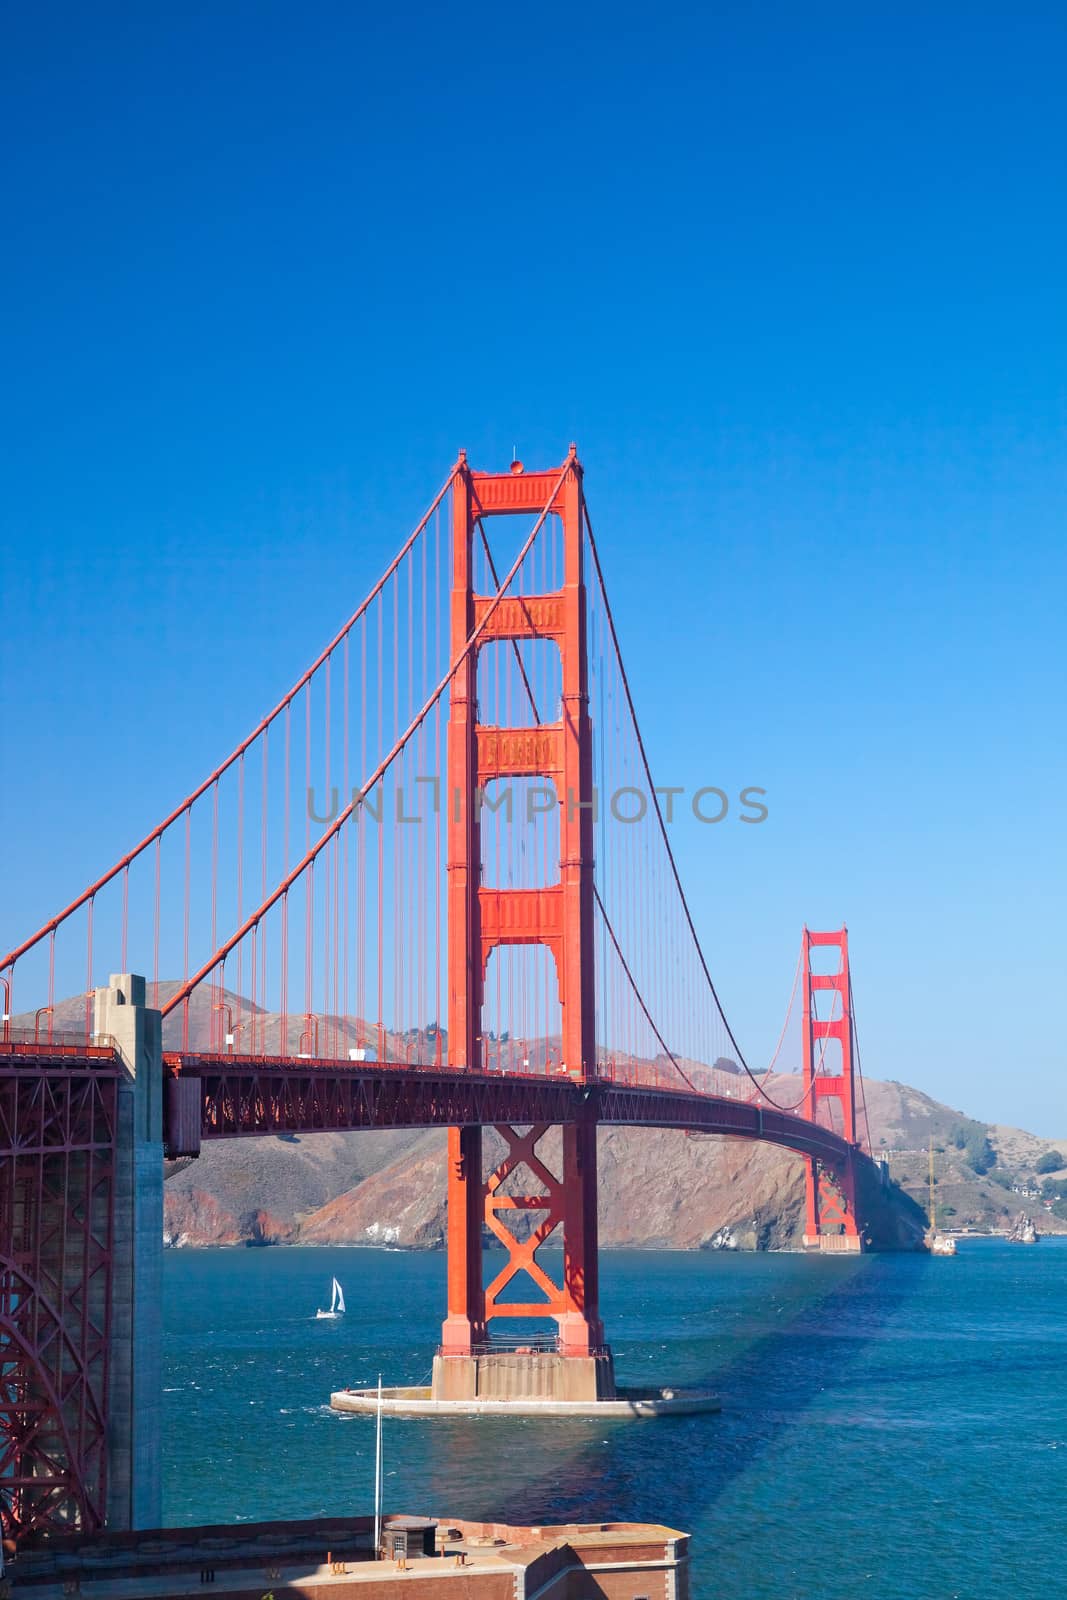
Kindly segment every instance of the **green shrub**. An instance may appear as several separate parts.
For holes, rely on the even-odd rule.
[[[982,1134],[980,1138],[976,1137],[969,1138],[964,1149],[964,1159],[977,1175],[987,1174],[996,1163],[997,1157],[986,1135]]]
[[[1067,1158],[1060,1151],[1048,1151],[1039,1158],[1035,1165],[1034,1170],[1036,1174],[1043,1175],[1067,1167]]]
[[[987,1126],[972,1119],[966,1119],[952,1126],[948,1141],[958,1150],[962,1151],[964,1159],[976,1174],[983,1175],[995,1165],[997,1158],[988,1138]]]

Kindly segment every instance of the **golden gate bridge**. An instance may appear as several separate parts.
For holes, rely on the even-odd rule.
[[[766,1141],[797,1151],[806,1171],[806,1246],[853,1251],[878,1240],[885,1210],[861,1095],[846,931],[804,932],[794,989],[800,1046],[798,1089],[783,1102],[780,1078],[750,1068],[722,1009],[687,900],[643,740],[585,497],[582,466],[573,447],[558,469],[473,471],[463,454],[379,581],[309,668],[233,752],[144,837],[56,916],[0,958],[4,1006],[0,1059],[0,1509],[5,1538],[25,1544],[56,1530],[158,1525],[158,1346],[163,1157],[196,1157],[203,1141],[291,1132],[445,1126],[448,1130],[448,1286],[440,1356],[454,1377],[482,1359],[494,1326],[518,1317],[550,1319],[556,1356],[591,1372],[594,1396],[612,1382],[598,1295],[597,1127],[617,1123]],[[482,1128],[502,1134],[506,1155],[486,1171]],[[505,1250],[505,1264],[486,1282],[484,1230]],[[564,1246],[558,1282],[538,1254],[552,1236]],[[553,1167],[538,1146],[561,1127],[563,1155]]]

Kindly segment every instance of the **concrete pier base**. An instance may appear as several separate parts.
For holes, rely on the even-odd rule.
[[[540,1417],[545,1418],[592,1417],[605,1420],[648,1419],[664,1416],[720,1411],[721,1405],[718,1397],[708,1392],[670,1389],[617,1389],[614,1398],[605,1400],[568,1400],[527,1397],[497,1399],[479,1398],[443,1400],[434,1398],[429,1386],[383,1388],[381,1402],[383,1414],[395,1417],[453,1419],[466,1416]],[[340,1390],[330,1395],[331,1408],[342,1413],[375,1415],[379,1404],[377,1388]]]
[[[433,1361],[432,1385],[383,1389],[381,1399],[383,1414],[410,1417],[508,1416],[638,1418],[720,1410],[719,1398],[706,1391],[687,1391],[670,1388],[627,1389],[616,1386],[612,1355],[606,1348],[587,1356],[567,1355],[556,1349],[535,1349],[521,1346],[511,1349],[483,1350],[465,1354],[438,1354]],[[380,1404],[377,1388],[339,1390],[330,1396],[331,1408],[344,1413],[373,1414]]]
[[[813,1235],[805,1234],[803,1238],[803,1245],[806,1250],[835,1254],[854,1254],[863,1253],[863,1239],[857,1235],[840,1234],[836,1235],[824,1234]]]
[[[431,1394],[434,1401],[571,1401],[589,1404],[614,1399],[616,1391],[611,1351],[587,1356],[566,1356],[556,1351],[514,1350],[466,1355],[437,1355],[433,1361]]]

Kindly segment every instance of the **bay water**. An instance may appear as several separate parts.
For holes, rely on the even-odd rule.
[[[844,1259],[768,1254],[605,1252],[601,1259],[603,1312],[622,1384],[711,1385],[722,1398],[721,1414],[651,1420],[529,1419],[386,1420],[384,1429],[386,1510],[530,1523],[627,1519],[662,1521],[693,1534],[693,1600],[837,1600],[869,1592],[885,1600],[967,1600],[1067,1596],[1067,1239],[1046,1239],[1031,1249],[998,1241],[962,1241],[955,1259],[889,1255]],[[444,1308],[444,1256],[375,1250],[280,1248],[167,1252],[165,1264],[164,1513],[169,1525],[369,1512],[373,1509],[374,1420],[331,1413],[328,1394],[344,1386],[427,1382]],[[343,1285],[349,1313],[336,1321],[315,1320],[335,1274]]]

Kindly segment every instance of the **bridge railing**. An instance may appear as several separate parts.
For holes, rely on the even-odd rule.
[[[22,1056],[37,1058],[43,1055],[50,1057],[111,1057],[115,1051],[115,1042],[111,1035],[84,1032],[76,1029],[49,1034],[34,1028],[22,1027],[6,1027],[0,1034],[0,1056]]]

